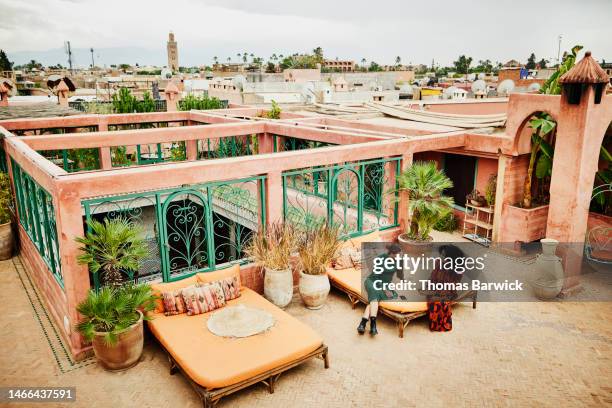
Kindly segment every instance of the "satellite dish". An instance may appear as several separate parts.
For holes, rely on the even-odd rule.
[[[506,79],[501,82],[498,86],[497,90],[497,94],[501,96],[506,96],[513,91],[515,87],[515,82],[510,79]]]
[[[468,81],[472,82],[473,81],[476,79],[476,74],[472,73],[468,74],[467,77]]]
[[[485,73],[479,73],[477,76],[478,80],[482,80],[486,77]]]
[[[456,92],[458,88],[454,86],[451,86],[443,90],[444,97],[447,99],[451,99],[454,92]]]
[[[315,87],[314,83],[310,82],[307,82],[303,84],[301,94],[303,100],[307,103],[312,103],[316,94],[315,93]]]
[[[399,91],[401,94],[412,95],[413,95],[413,89],[411,85],[405,84],[403,85],[401,85]]]
[[[481,93],[485,92],[487,88],[486,82],[484,80],[480,79],[475,81],[471,84],[471,89],[474,94]]]
[[[165,68],[161,71],[160,75],[162,79],[171,79],[172,77],[172,72],[170,69],[166,68]]]
[[[236,75],[231,81],[233,86],[235,86],[238,90],[242,91],[244,87],[244,85],[247,81],[245,76],[241,75]]]
[[[540,90],[541,86],[539,83],[535,82],[528,86],[528,92],[537,92]]]
[[[3,88],[8,89],[8,95],[10,96],[14,96],[18,93],[16,87],[12,81],[6,78],[0,78],[0,86],[5,87]]]

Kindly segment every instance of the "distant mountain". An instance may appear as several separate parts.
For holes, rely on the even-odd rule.
[[[106,48],[94,49],[94,56],[96,65],[100,66],[126,63],[132,65],[137,63],[142,66],[145,65],[157,65],[162,66],[166,64],[166,54],[165,49],[149,49],[137,47],[117,47],[113,48]],[[9,59],[17,65],[26,63],[33,59],[41,63],[46,66],[59,64],[68,67],[68,57],[63,48],[40,51],[31,51],[7,52]],[[91,66],[91,51],[87,48],[73,48],[72,53],[73,67],[78,68],[85,68]]]

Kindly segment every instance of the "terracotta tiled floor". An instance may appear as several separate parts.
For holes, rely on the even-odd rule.
[[[345,297],[333,292],[323,310],[311,311],[304,309],[296,299],[287,311],[320,332],[330,349],[331,368],[324,371],[321,360],[314,360],[282,376],[272,396],[261,386],[254,386],[221,401],[220,407],[277,407],[416,406],[593,406],[612,405],[612,303],[529,303],[479,304],[477,311],[462,305],[454,309],[454,331],[447,333],[430,333],[424,319],[409,324],[404,339],[398,339],[394,326],[384,318],[380,319],[380,335],[375,338],[357,336],[355,329],[361,311],[351,309]],[[122,373],[106,373],[92,361],[75,367],[57,363],[62,361],[61,350],[53,353],[24,287],[13,262],[0,262],[0,292],[2,296],[0,319],[0,386],[77,386],[77,403],[62,406],[80,407],[200,407],[199,399],[181,375],[169,376],[166,358],[153,342],[147,342],[142,360],[135,368]]]

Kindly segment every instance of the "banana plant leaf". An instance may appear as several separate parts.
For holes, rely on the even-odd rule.
[[[551,176],[552,172],[552,160],[547,156],[543,154],[539,158],[536,164],[536,169],[535,174],[538,179],[543,179],[544,177]]]

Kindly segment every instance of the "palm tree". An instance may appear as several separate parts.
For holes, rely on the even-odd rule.
[[[77,237],[75,241],[83,245],[79,249],[83,252],[77,258],[78,263],[88,265],[92,274],[102,273],[102,279],[104,283],[113,286],[120,286],[124,281],[123,273],[138,272],[140,261],[148,255],[148,251],[146,243],[142,236],[142,229],[136,226],[130,221],[124,218],[109,219],[105,218],[103,223],[93,220],[88,222],[89,230],[84,237]]]
[[[429,241],[431,230],[437,221],[447,215],[453,204],[453,199],[442,194],[445,190],[453,187],[453,183],[442,171],[437,169],[435,162],[416,162],[398,176],[398,191],[406,191],[409,196],[409,212],[411,216],[409,228],[405,234],[410,239],[418,241]]]
[[[216,65],[218,62],[218,57],[216,56],[214,56],[213,59]]]
[[[396,56],[395,60],[396,66],[399,66],[401,63],[401,58],[400,56]]]

